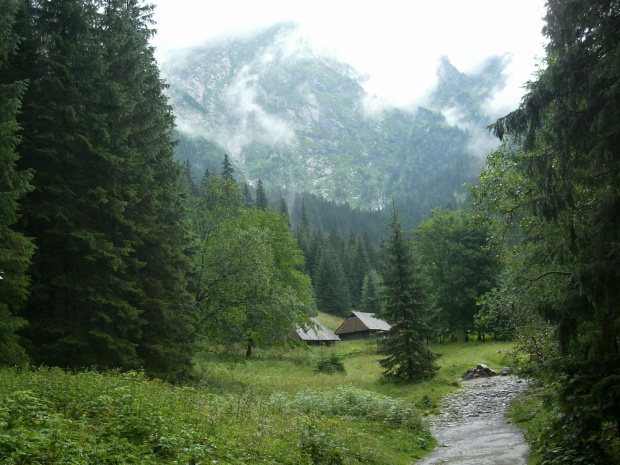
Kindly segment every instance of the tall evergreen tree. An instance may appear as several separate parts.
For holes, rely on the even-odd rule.
[[[433,334],[428,324],[429,316],[425,301],[425,290],[414,259],[411,242],[406,236],[400,221],[398,210],[394,203],[390,223],[391,235],[383,241],[384,262],[382,291],[381,293],[384,303],[383,319],[392,323],[392,327],[382,342],[380,352],[386,357],[380,360],[386,377],[409,382],[434,376],[438,368],[435,362],[436,355],[432,354],[428,345]]]
[[[8,83],[0,83],[0,174],[0,249],[0,364],[22,364],[26,359],[25,353],[19,342],[16,331],[25,325],[26,321],[18,316],[18,311],[27,297],[29,279],[26,272],[33,252],[33,246],[31,241],[14,228],[19,214],[18,203],[21,197],[30,189],[31,172],[16,170],[18,155],[15,150],[20,140],[17,134],[19,127],[16,117],[21,104],[21,99],[26,87],[23,81]],[[0,10],[3,14],[0,18],[0,74],[9,56],[14,55],[19,40],[14,30],[15,15],[19,5],[17,0],[0,0]]]
[[[212,174],[209,169],[210,168],[206,168],[202,178],[201,177],[200,186],[200,191],[203,192],[206,188],[209,179],[211,178]]]
[[[269,207],[269,204],[267,198],[265,189],[263,183],[261,179],[259,179],[257,184],[256,197],[256,206],[258,209],[265,210]]]
[[[174,126],[172,110],[163,92],[166,86],[160,77],[153,49],[148,43],[154,31],[149,27],[153,8],[139,0],[106,0],[105,29],[111,82],[123,85],[123,99],[121,120],[128,131],[121,143],[135,169],[125,172],[125,184],[134,187],[136,195],[127,206],[126,217],[134,227],[133,275],[140,291],[131,301],[141,312],[140,316],[145,321],[137,349],[138,354],[148,374],[174,379],[191,371],[191,348],[194,315],[186,287],[190,265],[189,256],[191,244],[179,182],[181,168],[174,160],[172,133]],[[115,114],[111,124],[118,123]]]
[[[150,46],[150,9],[136,1],[54,0],[46,2],[25,2],[20,23],[25,40],[16,59],[11,64],[10,73],[30,80],[20,121],[24,129],[21,166],[36,169],[35,190],[24,200],[23,230],[37,238],[38,249],[34,257],[32,294],[23,312],[32,323],[24,332],[36,362],[72,367],[93,366],[143,367],[151,374],[178,374],[189,369],[189,340],[192,331],[182,306],[184,296],[185,240],[182,199],[179,193],[179,166],[174,162],[170,138],[173,122]]]
[[[379,314],[382,312],[382,308],[380,294],[381,277],[377,271],[372,268],[367,274],[364,279],[361,298],[360,311],[368,313]]]
[[[64,366],[106,365],[136,367],[140,365],[135,349],[142,322],[136,309],[117,290],[131,294],[132,286],[125,260],[131,252],[131,243],[120,234],[107,235],[104,230],[113,224],[123,225],[122,214],[124,206],[121,183],[114,188],[107,183],[111,180],[121,181],[112,168],[122,157],[109,150],[106,125],[105,64],[100,36],[95,26],[98,22],[97,4],[75,0],[23,3],[19,25],[24,41],[8,72],[30,82],[19,121],[24,129],[20,166],[34,169],[37,174],[33,181],[36,189],[25,198],[22,223],[26,233],[37,238],[37,250],[34,256],[32,293],[23,313],[31,323],[24,333],[35,361]]]
[[[247,183],[244,184],[244,185],[241,203],[246,208],[252,208],[255,206],[255,202],[250,191],[249,187]]]
[[[536,370],[554,391],[552,424],[545,427],[543,461],[549,464],[571,463],[618,464],[620,445],[620,250],[620,73],[618,47],[620,40],[620,6],[617,0],[548,0],[544,31],[548,39],[546,65],[528,86],[528,91],[519,108],[494,124],[494,133],[506,142],[506,146],[488,157],[481,188],[475,192],[477,200],[503,216],[507,231],[518,230],[518,247],[508,243],[505,255],[509,268],[516,271],[507,277],[500,292],[494,294],[496,305],[512,308],[525,304],[554,326],[559,349],[537,363]]]
[[[318,308],[322,311],[335,315],[346,317],[351,309],[349,290],[346,276],[338,255],[331,244],[327,241],[320,250],[320,257],[316,266],[313,281]]]
[[[295,236],[297,240],[299,248],[302,250],[306,258],[306,271],[309,275],[312,268],[310,257],[310,248],[311,236],[310,225],[307,214],[303,197],[302,196],[300,209],[301,211],[299,221],[295,230]]]
[[[234,167],[233,167],[227,154],[224,154],[224,158],[222,162],[222,167],[221,176],[230,180],[234,181]]]
[[[190,205],[194,203],[192,202],[199,197],[200,191],[198,187],[194,181],[191,170],[191,166],[189,160],[186,160],[182,165],[181,174],[179,180],[179,187],[181,191],[186,197],[191,202],[187,203]]]

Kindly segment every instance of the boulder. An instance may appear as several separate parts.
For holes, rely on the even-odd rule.
[[[483,364],[478,364],[476,368],[469,369],[463,377],[463,380],[469,380],[479,378],[486,378],[500,375],[497,371],[491,369],[487,366]]]

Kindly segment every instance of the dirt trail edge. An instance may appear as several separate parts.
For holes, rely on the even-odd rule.
[[[444,397],[440,405],[441,413],[430,418],[431,430],[438,443],[437,449],[415,465],[445,465],[449,464],[468,465],[526,465],[529,454],[529,446],[525,443],[522,433],[518,427],[508,422],[504,415],[510,400],[527,389],[527,382],[514,376],[498,376],[490,378],[481,378],[462,382],[462,387]]]

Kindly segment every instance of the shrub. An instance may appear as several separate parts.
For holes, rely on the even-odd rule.
[[[322,392],[307,390],[300,393],[295,397],[294,403],[297,409],[304,413],[316,412],[347,417],[357,417],[376,422],[381,422],[392,427],[405,428],[412,431],[427,431],[427,427],[424,423],[420,414],[415,407],[403,401],[369,391],[345,386]]]
[[[338,372],[343,374],[347,372],[344,365],[336,353],[332,351],[328,357],[321,356],[317,364],[317,371],[329,374]]]

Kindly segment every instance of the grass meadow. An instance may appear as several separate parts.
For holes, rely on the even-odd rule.
[[[149,380],[140,373],[98,372],[91,370],[75,373],[49,368],[24,370],[8,369],[0,370],[0,463],[5,464],[360,464],[413,464],[435,445],[425,423],[425,416],[433,413],[441,396],[457,387],[459,377],[480,362],[498,370],[507,364],[508,343],[471,341],[435,345],[431,349],[442,356],[437,360],[441,368],[436,378],[413,384],[393,384],[382,380],[375,340],[340,341],[333,347],[292,346],[284,349],[258,350],[249,361],[240,354],[204,354],[196,359],[196,379],[184,386],[173,386],[158,380]],[[319,362],[336,359],[345,371],[318,372]],[[342,321],[321,314],[320,319],[333,330]]]

